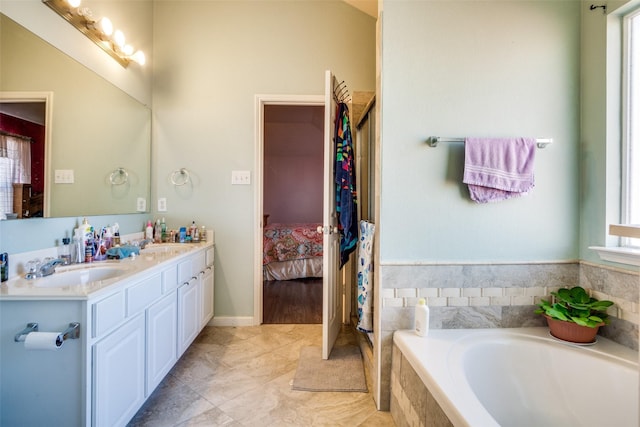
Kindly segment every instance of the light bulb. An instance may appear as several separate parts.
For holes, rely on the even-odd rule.
[[[133,54],[134,50],[134,49],[131,45],[127,44],[122,48],[122,52],[127,56],[131,56]]]
[[[81,0],[68,0],[66,1],[69,6],[75,8],[79,7],[81,3]]]
[[[121,48],[125,45],[125,37],[121,30],[116,30],[113,36],[115,44]]]
[[[109,18],[105,17],[102,17],[99,22],[99,28],[105,36],[110,37],[113,33],[113,25]]]
[[[145,55],[142,51],[138,50],[136,53],[131,56],[131,59],[140,65],[145,65],[146,61],[146,59]]]

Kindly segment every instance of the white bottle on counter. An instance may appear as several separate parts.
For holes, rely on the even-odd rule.
[[[428,335],[429,329],[429,309],[424,298],[420,298],[418,303],[415,307],[415,333],[419,336],[424,337]]]
[[[150,220],[148,220],[146,227],[145,234],[145,238],[150,240],[153,241],[154,235],[153,230],[153,226]]]

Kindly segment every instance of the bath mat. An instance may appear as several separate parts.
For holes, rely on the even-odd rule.
[[[358,346],[348,345],[350,346],[334,347],[328,360],[322,360],[321,347],[302,347],[297,369],[292,385],[292,390],[327,392],[367,392],[367,388],[362,357]]]

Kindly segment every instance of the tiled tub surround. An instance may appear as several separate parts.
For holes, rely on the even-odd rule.
[[[638,371],[637,352],[600,336],[597,345],[587,346],[568,345],[550,337],[546,327],[514,328],[435,330],[426,338],[417,336],[410,330],[394,332],[393,358],[391,380],[391,413],[397,426],[488,426],[597,425],[638,426]],[[612,389],[608,396],[594,395],[592,391]],[[584,377],[584,372],[606,372],[607,374]],[[574,385],[578,380],[583,386],[577,390]],[[602,409],[593,412],[594,406]]]
[[[412,328],[415,304],[419,298],[425,298],[430,308],[430,329],[503,328],[541,326],[545,324],[542,317],[533,313],[536,303],[542,298],[548,298],[550,292],[562,287],[579,285],[590,291],[595,298],[612,300],[615,304],[610,310],[611,324],[600,330],[600,334],[616,342],[633,349],[638,350],[638,338],[640,273],[593,264],[572,262],[567,263],[505,264],[411,265],[380,265],[381,292],[380,297],[381,310],[380,353],[380,409],[389,410],[392,348],[392,335],[395,330]]]

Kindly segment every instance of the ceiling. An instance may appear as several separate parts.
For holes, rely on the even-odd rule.
[[[40,101],[38,102],[0,102],[0,113],[15,117],[44,126],[46,105],[44,101]]]
[[[378,0],[343,0],[348,4],[377,19],[378,13]]]

